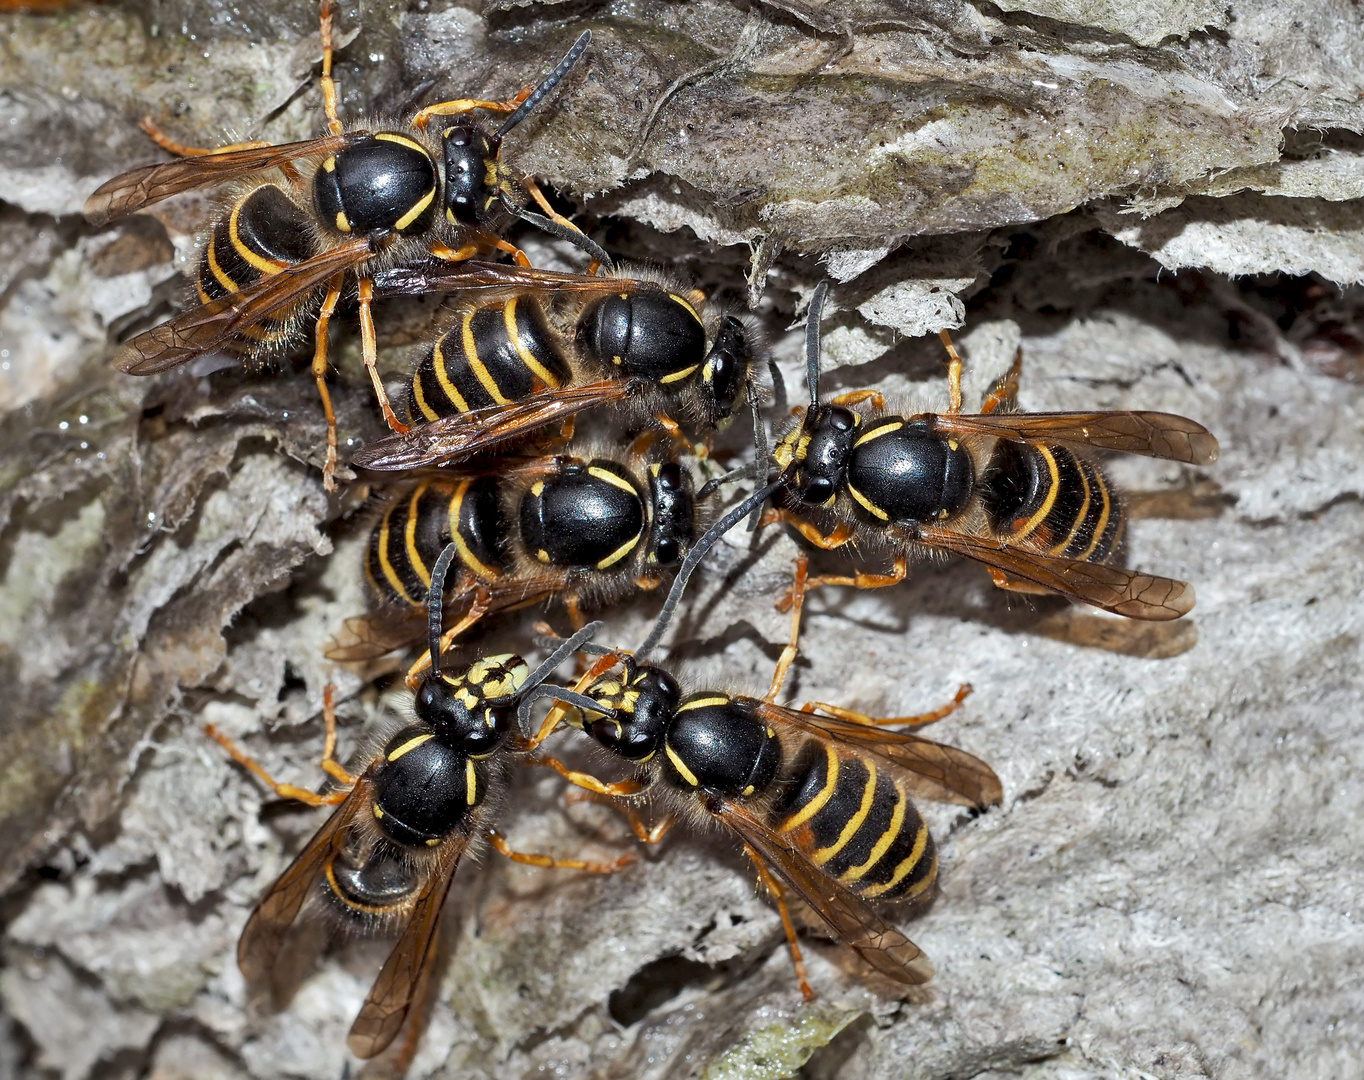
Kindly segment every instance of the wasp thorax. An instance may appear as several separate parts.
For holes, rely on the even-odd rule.
[[[482,792],[472,758],[424,725],[409,726],[397,733],[385,747],[383,762],[374,777],[373,816],[377,825],[393,842],[410,847],[431,846],[448,834],[462,819],[467,810],[481,800]]]
[[[418,232],[429,225],[437,188],[436,165],[423,147],[404,134],[384,132],[358,139],[322,164],[314,176],[314,203],[322,223],[342,233]]]
[[[687,300],[674,294],[649,290],[608,296],[590,306],[580,319],[579,330],[587,349],[602,361],[620,370],[622,374],[644,376],[666,387],[685,381],[699,369],[707,354],[704,328],[695,310]]]
[[[665,752],[672,769],[674,782],[685,788],[700,788],[726,795],[749,796],[764,789],[774,779],[781,761],[780,742],[773,729],[765,725],[744,702],[715,692],[692,694],[680,703],[666,739]]]
[[[844,479],[859,417],[850,410],[837,406],[821,408],[807,434],[802,432],[794,457],[797,464],[794,480],[797,495],[806,503],[823,504],[833,499]]]

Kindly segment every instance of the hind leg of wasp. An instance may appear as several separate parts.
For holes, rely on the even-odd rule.
[[[565,764],[556,758],[545,755],[537,755],[528,759],[533,763],[553,769],[575,786],[596,794],[616,798],[629,797],[639,794],[648,786],[646,782],[632,778],[623,781],[605,782],[589,774],[569,769]]]
[[[790,667],[797,657],[803,601],[807,586],[808,557],[802,553],[796,558],[790,597],[791,618],[789,640],[778,659],[771,681],[769,689],[763,700],[769,703],[775,701]]]
[[[599,874],[611,874],[619,871],[637,860],[637,856],[632,852],[626,852],[610,862],[559,858],[545,854],[520,852],[512,849],[501,833],[494,829],[490,829],[488,835],[492,846],[498,853],[515,862],[547,868],[573,869],[585,872]]]
[[[994,585],[1001,589],[1022,594],[1044,596],[1053,596],[1057,595],[1054,591],[1036,583],[1024,579],[1012,578],[1004,571],[991,567],[987,567]]]
[[[327,449],[323,472],[324,490],[330,492],[336,489],[334,476],[337,459],[337,437],[335,417],[326,378],[328,367],[328,342],[329,322],[336,309],[343,281],[339,275],[330,284],[315,324],[315,350],[312,369],[324,413],[327,435]]]
[[[962,361],[947,330],[943,329],[939,331],[940,338],[948,354],[948,373],[949,405],[947,413],[953,415],[960,413],[962,402],[961,383]]]
[[[512,98],[505,101],[496,101],[476,99],[454,99],[434,104],[421,109],[413,118],[412,124],[420,130],[424,130],[433,117],[458,115],[478,109],[496,112],[511,112],[521,105],[532,92],[533,87],[525,87]]]
[[[608,806],[625,817],[632,831],[641,842],[650,845],[659,843],[677,821],[671,814],[655,824],[646,824],[637,807],[618,798],[610,797],[579,788],[574,788],[565,793],[564,800],[566,804],[572,805],[578,802],[593,802]]]
[[[818,712],[840,719],[867,726],[893,726],[908,727],[925,726],[942,719],[954,712],[974,689],[970,684],[962,684],[951,702],[927,713],[909,716],[877,718],[840,707],[820,702],[807,702],[802,707],[802,711],[811,713]]]
[[[805,589],[807,593],[813,589],[828,585],[850,586],[860,589],[876,589],[892,586],[904,580],[907,574],[907,557],[902,554],[897,556],[890,572],[883,574],[874,574],[858,571],[852,575],[822,575],[809,579]],[[788,595],[778,602],[779,610],[786,610],[791,604],[791,599]]]
[[[356,781],[335,758],[336,729],[332,687],[328,685],[323,692],[323,712],[326,731],[321,767],[329,775],[348,787],[324,795],[274,780],[261,765],[212,724],[204,725],[204,733],[219,743],[232,759],[245,768],[279,797],[295,800],[313,807],[338,804],[344,800]]]
[[[377,338],[372,313],[373,286],[370,278],[360,277],[358,291],[363,359],[371,380],[376,398],[386,422],[392,431],[399,434],[406,433],[410,427],[399,421],[392,408],[385,388],[377,370]]]
[[[320,81],[324,110],[330,134],[337,135],[343,133],[343,127],[338,114],[338,97],[334,78],[332,74],[333,48],[333,37],[332,0],[320,0],[319,16],[320,32],[320,40],[322,51],[322,69]]]
[[[744,850],[757,871],[758,878],[777,907],[795,970],[798,985],[804,1001],[812,1001],[816,996],[808,983],[807,972],[794,927],[785,902],[783,891],[767,868],[763,860],[753,848],[745,843]]]
[[[1020,345],[1017,349],[1011,366],[991,387],[984,397],[979,411],[984,415],[1000,409],[1011,411],[1016,408],[1019,383],[1021,373],[1022,349]]]
[[[465,244],[456,250],[438,242],[434,242],[430,248],[430,255],[443,261],[454,262],[464,261],[475,257],[479,251],[478,245],[471,243]]]
[[[150,116],[144,116],[139,124],[141,128],[157,146],[176,156],[185,157],[211,156],[239,150],[253,149],[273,145],[267,141],[251,141],[235,143],[213,148],[195,147],[180,143],[165,134]]]
[[[485,590],[480,588],[476,591],[474,600],[466,614],[452,627],[443,634],[441,640],[442,653],[448,650],[457,639],[486,615],[489,609],[489,598]],[[431,665],[431,658],[428,650],[411,665],[406,676],[406,683],[409,689],[416,690],[422,676]]]
[[[852,533],[846,524],[839,522],[830,534],[824,535],[813,525],[798,518],[790,511],[783,508],[769,508],[763,512],[760,522],[760,527],[780,522],[794,528],[806,540],[821,550],[834,550],[847,544],[852,538]],[[782,611],[789,607],[789,599],[782,605]]]

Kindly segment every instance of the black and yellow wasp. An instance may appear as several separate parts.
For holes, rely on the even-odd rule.
[[[809,585],[844,584],[873,589],[903,580],[909,552],[921,549],[962,554],[985,564],[999,587],[1028,592],[1057,593],[1134,619],[1165,620],[1181,617],[1194,606],[1193,588],[1184,582],[1109,565],[1123,534],[1124,515],[1119,495],[1086,451],[1125,452],[1203,466],[1217,460],[1218,442],[1202,425],[1179,415],[1141,411],[1030,413],[1014,411],[1021,356],[986,396],[979,414],[961,413],[960,360],[944,332],[950,359],[950,410],[907,416],[889,413],[878,391],[856,390],[823,402],[819,400],[820,316],[828,285],[822,282],[814,294],[807,326],[807,363],[812,399],[801,420],[781,437],[773,455],[781,471],[782,508],[765,514],[765,521],[785,520],[816,546],[830,550],[849,543],[895,556],[891,573],[813,577]]]
[[[506,102],[460,99],[427,106],[404,125],[375,129],[346,125],[339,119],[332,69],[332,4],[321,0],[322,90],[329,133],[319,138],[286,144],[244,143],[206,150],[176,144],[144,119],[143,126],[159,145],[180,159],[132,169],[103,184],[85,203],[86,219],[99,225],[182,192],[222,184],[236,184],[204,243],[195,283],[200,304],[122,344],[114,360],[119,370],[136,375],[159,374],[218,347],[239,347],[256,356],[277,354],[296,341],[307,318],[315,316],[313,372],[326,415],[328,442],[323,482],[331,490],[336,459],[335,424],[327,386],[327,327],[349,278],[355,278],[364,359],[385,419],[395,431],[406,430],[391,408],[376,369],[377,349],[371,309],[374,271],[422,258],[460,261],[491,250],[504,250],[526,264],[524,254],[496,234],[501,222],[515,214],[576,242],[595,257],[605,254],[551,208],[531,178],[515,178],[500,162],[501,140],[553,90],[585,52],[591,33],[584,31],[557,67],[533,90],[528,88]],[[510,113],[498,128],[466,113]],[[548,218],[521,209],[527,193],[545,209]],[[460,115],[461,120],[428,132],[430,120]]]

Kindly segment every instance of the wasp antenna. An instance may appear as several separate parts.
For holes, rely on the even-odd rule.
[[[748,400],[752,413],[754,429],[755,459],[753,470],[756,484],[760,487],[767,474],[768,443],[766,426],[761,411],[760,403],[754,384],[750,381],[747,392]],[[747,528],[750,533],[756,531],[760,518],[756,506]]]
[[[457,545],[452,541],[443,549],[432,570],[429,585],[427,602],[428,610],[428,639],[431,663],[430,668],[432,676],[438,675],[441,667],[441,642],[443,627],[443,609],[445,577],[457,551]]]
[[[690,577],[712,547],[731,528],[764,502],[783,485],[779,479],[760,489],[731,510],[705,533],[690,550],[681,565],[658,618],[649,634],[634,655],[637,662],[643,660],[654,649],[665,632]]]
[[[526,693],[546,680],[561,663],[574,653],[579,651],[604,627],[604,622],[599,620],[590,623],[562,642],[527,678],[522,684],[521,693]]]
[[[821,362],[821,343],[820,326],[823,308],[829,288],[829,283],[827,279],[820,282],[813,292],[807,317],[806,336],[806,349],[807,379],[811,396],[811,409],[817,408],[819,404],[819,396],[818,391]]]
[[[582,56],[591,40],[591,30],[585,30],[551,73],[543,79],[526,100],[512,113],[496,132],[496,138],[500,139],[524,119],[554,88],[563,79]]]
[[[530,730],[529,720],[532,707],[537,700],[548,697],[560,703],[570,705],[582,710],[613,716],[615,712],[599,702],[587,696],[553,684],[542,684],[525,691],[518,705],[517,714],[518,724],[523,732]]]
[[[579,230],[563,225],[549,217],[515,205],[504,195],[501,203],[510,213],[549,234],[564,240],[572,244],[611,272],[615,269],[614,261],[606,251]]]

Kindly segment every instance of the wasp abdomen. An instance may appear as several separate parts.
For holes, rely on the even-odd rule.
[[[533,484],[520,504],[520,526],[523,541],[536,560],[547,565],[606,569],[626,558],[642,540],[646,518],[644,497],[623,467],[603,458],[586,463],[565,463],[558,473]]]
[[[431,569],[446,544],[455,541],[460,564],[482,580],[492,580],[503,571],[502,539],[506,534],[496,478],[480,477],[451,482],[439,481],[422,483],[408,495],[395,500],[386,510],[370,537],[366,557],[366,573],[376,591],[388,601],[417,605],[426,603]]]
[[[833,745],[808,742],[793,771],[790,793],[777,808],[776,830],[791,838],[813,863],[863,897],[889,899],[913,897],[928,889],[936,878],[936,851],[926,824],[894,775],[877,768],[874,760],[853,754],[840,754]]]
[[[411,866],[390,850],[370,850],[364,858],[358,860],[342,850],[326,866],[325,881],[330,898],[348,912],[361,915],[381,915],[403,904],[422,884]]]
[[[1124,521],[1123,511],[1100,468],[1063,445],[1043,445],[1001,440],[992,453],[981,491],[994,530],[1052,555],[1100,562],[1113,553],[1121,537]]]
[[[543,389],[557,389],[572,377],[559,337],[550,327],[539,304],[532,297],[512,298],[502,305],[465,312],[458,326],[446,333],[417,365],[412,378],[410,412],[413,418],[432,420],[473,409],[517,401]]]
[[[846,489],[862,510],[879,522],[930,522],[944,520],[962,512],[971,496],[974,474],[970,453],[955,440],[935,435],[926,422],[889,415],[860,428],[849,456],[846,477]]]

